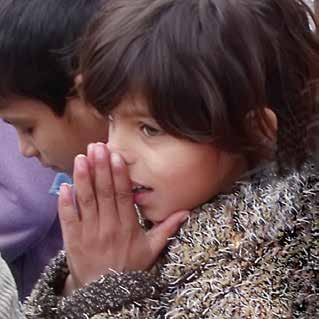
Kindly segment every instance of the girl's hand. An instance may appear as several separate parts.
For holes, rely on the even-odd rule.
[[[72,289],[80,287],[97,279],[102,275],[112,271],[122,272],[134,270],[148,270],[155,262],[167,243],[167,239],[176,232],[189,215],[189,211],[182,211],[174,213],[161,223],[146,231],[140,226],[134,205],[132,192],[127,167],[119,154],[110,154],[105,144],[98,143],[88,146],[88,157],[79,154],[75,159],[74,174],[74,182],[76,191],[77,209],[73,204],[72,191],[69,185],[61,185],[59,201],[59,214],[70,273],[64,293],[69,293]]]

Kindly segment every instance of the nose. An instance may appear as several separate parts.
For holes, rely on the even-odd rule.
[[[130,134],[124,134],[118,129],[109,129],[108,143],[107,144],[108,148],[111,152],[116,153],[120,155],[127,165],[130,165],[134,162],[133,155],[134,157],[132,148],[134,148],[134,144],[130,141]]]
[[[28,158],[37,156],[38,155],[38,151],[37,150],[31,142],[24,138],[19,137],[19,150],[20,152],[23,156]]]

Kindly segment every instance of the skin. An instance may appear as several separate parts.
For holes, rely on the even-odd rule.
[[[174,137],[163,131],[149,114],[146,107],[142,101],[135,101],[127,100],[121,103],[118,107],[109,117],[109,139],[108,146],[111,152],[120,154],[129,169],[129,174],[132,184],[146,186],[147,190],[134,193],[135,202],[139,205],[145,217],[154,223],[160,222],[166,218],[168,213],[184,209],[190,210],[205,202],[230,186],[237,178],[242,171],[241,161],[239,157],[219,150],[209,144],[195,143],[189,140]]]
[[[188,215],[188,212],[178,212],[147,233],[139,225],[131,194],[131,187],[126,167],[121,160],[112,166],[112,173],[109,158],[109,152],[104,144],[99,144],[96,150],[91,143],[88,148],[88,156],[80,155],[75,158],[75,171],[73,168],[74,158],[78,153],[85,153],[89,143],[97,141],[107,142],[108,133],[108,121],[93,108],[84,103],[78,98],[70,99],[63,116],[56,116],[47,105],[35,100],[15,98],[8,101],[0,110],[0,117],[16,128],[21,153],[27,157],[37,157],[42,165],[71,174],[74,171],[74,179],[77,190],[78,211],[74,209],[72,193],[68,186],[62,187],[59,202],[59,215],[71,274],[68,278],[65,289],[66,293],[95,279],[109,268],[118,269],[132,269],[147,268],[167,244],[167,238],[173,235]],[[129,259],[130,252],[135,256],[140,256],[142,263]],[[147,250],[149,254],[147,260],[142,258]],[[120,254],[118,248],[124,249],[126,253]],[[134,241],[132,241],[131,232],[134,232]],[[119,213],[123,216],[120,220]]]
[[[17,132],[20,152],[26,157],[37,157],[43,166],[72,174],[74,157],[78,154],[86,151],[86,147],[90,142],[107,141],[108,131],[107,120],[97,113],[94,108],[85,104],[78,98],[71,98],[68,102],[65,112],[62,116],[57,116],[48,106],[37,100],[21,98],[11,98],[0,110],[0,117],[6,122],[14,126]]]
[[[150,230],[146,231],[140,226],[134,206],[133,197],[127,166],[118,154],[111,154],[105,144],[89,144],[87,156],[78,155],[75,160],[74,181],[77,192],[77,210],[73,205],[72,192],[69,185],[61,185],[59,201],[59,212],[65,248],[68,253],[68,263],[70,271],[64,289],[64,294],[69,295],[73,290],[93,281],[111,270],[121,271],[144,270],[151,267],[167,244],[167,239],[176,232],[189,215],[189,211],[182,211],[171,213],[168,218],[161,223],[153,226]]]
[[[206,144],[196,144],[187,140],[176,138],[162,131],[148,113],[142,102],[126,100],[122,102],[110,116],[109,133],[109,141],[107,146],[101,143],[89,145],[87,155],[78,155],[75,160],[74,179],[78,201],[77,209],[73,206],[72,191],[68,185],[62,185],[59,201],[59,212],[66,248],[68,252],[68,262],[71,273],[66,282],[64,294],[68,295],[73,290],[97,279],[111,269],[116,271],[147,270],[154,264],[167,243],[167,239],[176,232],[189,215],[189,209],[194,208],[220,192],[227,190],[245,169],[245,161],[240,157],[222,152]],[[144,216],[154,224],[148,232],[140,227],[133,205],[138,202]],[[133,189],[137,182],[152,189],[137,195]]]

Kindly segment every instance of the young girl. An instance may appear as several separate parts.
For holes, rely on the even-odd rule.
[[[109,145],[90,145],[87,157],[81,155],[76,158],[74,179],[77,192],[78,209],[73,208],[71,189],[65,185],[61,188],[60,213],[67,254],[61,253],[39,281],[26,307],[28,318],[315,318],[318,313],[316,270],[318,266],[318,244],[316,240],[319,184],[318,171],[310,153],[311,131],[317,114],[315,86],[319,72],[319,44],[312,26],[311,13],[306,4],[299,0],[116,0],[108,2],[107,7],[91,26],[84,42],[81,61],[81,91],[85,99],[110,118]],[[177,222],[186,222],[163,250],[163,237],[153,235],[165,225],[168,235]],[[139,226],[132,204],[137,204],[144,220],[145,230]],[[187,219],[184,210],[192,210]]]

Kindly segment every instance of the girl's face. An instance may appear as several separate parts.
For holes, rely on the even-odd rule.
[[[195,143],[188,140],[174,137],[164,132],[150,115],[145,105],[141,101],[127,99],[122,102],[112,113],[109,117],[109,147],[111,151],[120,154],[128,166],[135,202],[142,210],[144,217],[155,223],[161,222],[171,214],[179,210],[192,209],[211,198],[220,192],[226,190],[238,177],[242,172],[243,168],[242,161],[236,156],[218,150],[210,145]]]

